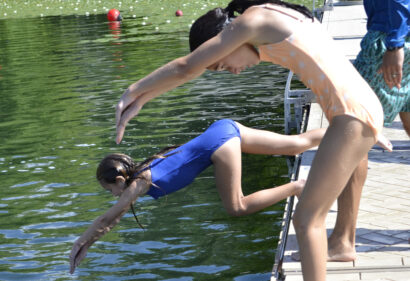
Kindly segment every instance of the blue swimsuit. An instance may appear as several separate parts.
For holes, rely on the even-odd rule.
[[[152,185],[150,189],[147,193],[156,199],[167,194],[174,192],[190,184],[195,178],[200,173],[212,164],[211,157],[214,152],[227,141],[234,137],[240,137],[240,133],[239,129],[234,121],[229,119],[223,119],[213,123],[204,133],[181,146],[164,155],[174,154],[164,159],[156,159],[150,165],[152,182],[157,186]]]

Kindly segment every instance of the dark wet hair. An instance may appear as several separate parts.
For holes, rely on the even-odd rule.
[[[165,156],[165,154],[180,146],[171,146],[163,149],[161,151],[140,163],[136,163],[130,156],[124,154],[118,153],[109,154],[101,160],[96,172],[96,177],[99,182],[112,183],[116,183],[116,176],[123,176],[126,180],[127,188],[132,181],[137,179],[141,179],[145,180],[148,184],[152,184],[151,180],[140,174],[148,168],[150,163],[156,159],[161,158],[165,158],[174,154],[172,153]],[[143,228],[143,227],[139,222],[134,210],[132,203],[131,205],[131,209],[136,220],[140,227]]]
[[[242,14],[247,9],[252,6],[270,3],[279,5],[296,10],[309,18],[314,19],[312,12],[309,9],[302,5],[289,3],[278,0],[232,0],[226,8],[216,8],[207,12],[207,13],[196,20],[190,29],[189,40],[190,48],[191,52],[208,40],[215,36],[223,30],[225,26],[229,24],[235,17],[235,12]]]
[[[96,172],[96,177],[98,181],[102,181],[108,183],[115,183],[117,176],[123,176],[126,180],[127,186],[134,180],[140,178],[145,180],[150,184],[152,183],[146,178],[139,174],[146,169],[153,160],[160,158],[166,158],[165,154],[180,146],[171,146],[163,149],[159,152],[140,163],[136,163],[130,156],[124,154],[118,153],[109,154],[101,160]]]

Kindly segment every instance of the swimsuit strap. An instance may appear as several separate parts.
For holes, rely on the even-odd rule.
[[[289,13],[280,9],[279,9],[275,7],[276,6],[278,6],[271,3],[267,3],[260,6],[261,7],[278,12],[285,15],[290,17],[301,22],[304,22],[307,17],[305,16],[303,19]],[[295,10],[295,12],[299,12]]]

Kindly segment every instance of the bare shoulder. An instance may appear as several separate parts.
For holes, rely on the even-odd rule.
[[[243,26],[245,26],[249,28],[257,29],[269,24],[270,19],[269,17],[269,11],[267,11],[262,7],[257,6],[253,6],[249,8],[243,13],[243,14],[238,17],[238,21],[240,21],[241,22]],[[273,15],[271,14],[270,14],[271,17]]]
[[[266,44],[280,42],[291,34],[292,34],[293,26],[292,28],[293,21],[288,18],[281,13],[275,10],[271,10],[260,6],[254,6],[247,9],[240,17],[242,21],[247,23],[249,29],[252,29],[256,36],[253,43],[256,45]]]

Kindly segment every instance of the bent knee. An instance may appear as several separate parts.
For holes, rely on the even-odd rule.
[[[236,217],[238,217],[246,215],[247,213],[245,208],[238,206],[236,207],[226,208],[227,213],[231,216]]]

